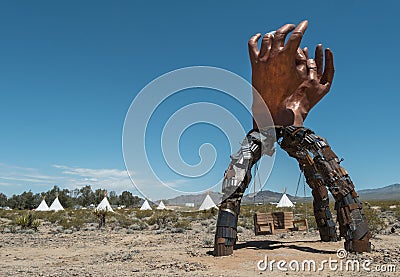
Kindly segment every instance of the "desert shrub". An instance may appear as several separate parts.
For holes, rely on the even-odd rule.
[[[367,219],[368,225],[373,237],[375,237],[380,231],[386,227],[384,222],[377,211],[373,209],[369,208],[364,208],[364,212]]]
[[[311,216],[310,214],[307,218],[307,223],[310,230],[312,229],[316,230],[314,229],[318,229],[318,228],[315,217],[312,213]]]
[[[0,225],[0,233],[5,232],[6,232],[7,229],[7,232],[14,233],[16,232],[16,225],[15,220],[14,218],[14,222],[10,224],[5,225],[3,224]]]
[[[253,215],[255,211],[254,208],[254,206],[250,205],[242,205],[241,207],[240,214],[240,218],[253,218]]]
[[[139,210],[135,212],[135,214],[136,218],[141,219],[146,218],[152,216],[153,212],[152,210],[142,210],[144,211]]]
[[[191,228],[191,221],[190,221],[186,219],[182,219],[180,220],[179,220],[174,223],[173,222],[173,227],[176,228],[180,228],[186,230],[192,229]]]
[[[69,218],[60,218],[60,219],[57,223],[65,229],[70,229],[75,228],[76,230],[80,230],[83,226],[84,225],[84,221],[79,217],[74,217],[76,216]]]
[[[84,223],[93,223],[97,221],[97,218],[95,214],[90,210],[79,210],[75,211],[71,211],[71,216],[74,217],[80,218],[83,222]]]
[[[246,218],[242,218],[238,220],[238,226],[243,227],[243,228],[251,230],[254,229],[254,224],[253,220],[250,220]]]
[[[373,206],[379,206],[381,211],[383,212],[388,211],[392,211],[397,212],[395,211],[400,210],[400,201],[398,200],[373,200],[371,201],[367,201]],[[391,209],[390,206],[392,206],[395,205],[396,207],[395,209]]]
[[[158,225],[160,229],[165,227],[170,226],[178,221],[178,215],[175,213],[170,211],[166,211],[165,210],[161,211],[156,211],[147,221],[147,222],[149,225],[153,225],[157,224]]]
[[[396,220],[400,220],[400,209],[396,209],[395,212],[395,217],[398,219]]]
[[[15,224],[21,227],[21,229],[32,229],[36,231],[37,231],[39,226],[40,226],[40,221],[34,218],[33,214],[32,213],[28,213],[28,214],[17,216],[15,219]]]
[[[140,220],[136,219],[135,219],[130,223],[132,223],[129,227],[129,229],[136,230],[143,230],[147,228],[148,227],[146,223]]]
[[[132,225],[135,220],[131,219],[125,212],[124,214],[114,213],[113,216],[120,227],[125,228],[127,228]],[[136,221],[140,221],[138,220],[136,219]]]
[[[59,222],[64,217],[68,215],[66,212],[62,211],[55,212],[49,211],[45,211],[47,212],[35,212],[35,216],[45,221],[48,221],[54,224],[55,223]]]
[[[46,212],[35,212],[35,216],[40,219],[44,221],[48,221],[52,223],[52,224],[56,224],[61,226],[65,229],[74,228],[78,230],[82,228],[85,223],[93,223],[98,221],[96,217],[91,210],[64,210],[66,211],[50,212],[52,211]]]
[[[200,220],[204,220],[209,219],[216,218],[216,216],[218,213],[216,209],[214,208],[211,209],[202,211],[199,211],[195,213],[196,217],[196,219]]]
[[[10,220],[14,220],[16,216],[23,214],[23,212],[22,211],[8,210],[1,210],[0,208],[0,218],[5,218]]]
[[[204,212],[202,211],[180,211],[175,213],[180,217],[178,218],[185,218],[185,219],[193,221],[198,219],[198,214]]]

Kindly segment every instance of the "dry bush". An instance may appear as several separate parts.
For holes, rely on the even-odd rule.
[[[157,224],[159,227],[159,229],[169,226],[171,226],[178,221],[178,214],[175,212],[163,210],[159,211],[155,211],[155,212],[147,221],[147,222],[149,225],[153,225]]]
[[[368,225],[373,237],[374,237],[382,230],[386,227],[384,222],[377,211],[368,207],[367,207],[363,209],[364,211],[364,213],[367,219]]]
[[[172,224],[174,225],[171,225],[175,228],[180,228],[186,230],[192,229],[191,228],[191,221],[190,221],[186,219],[182,219]]]
[[[87,223],[94,223],[98,221],[92,210],[63,210],[65,211],[51,212],[53,211],[43,212],[36,212],[35,215],[40,219],[44,221],[48,221],[52,223],[52,224],[56,224],[61,226],[65,229],[76,228],[74,229],[79,230]]]
[[[110,217],[115,220],[118,225],[123,228],[129,228],[129,226],[133,224],[134,220],[130,218],[128,214],[126,213],[121,214],[119,213],[113,213],[115,214],[110,214]],[[136,219],[136,221],[140,221],[138,220]]]
[[[218,210],[214,208],[211,209],[202,211],[199,211],[193,213],[196,215],[196,219],[201,220],[212,219],[216,219],[217,213],[218,215]]]
[[[153,211],[151,210],[137,210],[135,213],[136,218],[141,219],[145,218],[150,217],[153,215]]]
[[[15,217],[19,215],[21,215],[26,212],[18,210],[0,210],[0,218],[5,218],[10,220],[14,220]]]

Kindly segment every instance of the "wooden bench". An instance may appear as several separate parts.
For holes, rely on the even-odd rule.
[[[308,224],[307,219],[302,219],[304,220],[299,220],[293,221],[294,229],[294,231],[308,231]]]
[[[273,220],[275,227],[275,229],[286,229],[284,230],[290,229],[294,227],[293,222],[294,219],[293,212],[273,212],[272,215]]]
[[[293,212],[282,212],[266,213],[256,212],[254,215],[254,227],[255,235],[261,235],[281,233],[291,231],[297,231],[308,230],[308,224],[306,219],[293,221]]]
[[[254,221],[255,235],[259,235],[274,234],[274,226],[272,218],[272,215],[269,213],[260,213],[258,212],[254,214]]]

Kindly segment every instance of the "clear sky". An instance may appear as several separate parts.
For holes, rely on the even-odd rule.
[[[398,142],[400,136],[398,107],[400,100],[398,81],[400,60],[397,49],[400,44],[398,13],[400,9],[398,1],[249,1],[204,1],[0,1],[0,191],[9,195],[31,189],[34,193],[44,191],[55,185],[71,188],[88,184],[117,191],[128,190],[135,191],[126,175],[121,143],[124,119],[132,101],[142,88],[160,75],[179,68],[198,65],[219,67],[235,73],[247,80],[251,78],[247,47],[248,38],[258,32],[264,33],[288,23],[298,23],[305,19],[309,19],[309,27],[301,44],[312,49],[320,42],[334,52],[336,72],[331,92],[312,110],[305,124],[327,139],[339,156],[344,158],[343,164],[359,189],[378,187],[400,182],[398,157],[400,153]],[[200,124],[194,132],[193,139],[181,146],[183,158],[189,163],[197,163],[199,142],[196,137],[201,136],[201,142],[215,142],[214,147],[222,151],[214,169],[221,176],[229,160],[229,151],[224,137],[218,135],[218,130]],[[296,162],[279,149],[276,156],[276,162],[266,188],[280,192],[286,186],[289,193],[294,194],[299,172]],[[174,109],[174,100],[163,107],[170,112]],[[155,136],[152,158],[157,155],[156,151],[158,140]],[[244,126],[251,129],[251,120],[244,119]],[[155,167],[161,167],[162,162],[154,158]],[[194,95],[192,101],[199,101]]]

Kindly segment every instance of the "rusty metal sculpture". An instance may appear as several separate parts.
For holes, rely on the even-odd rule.
[[[273,34],[269,33],[262,38],[261,49],[256,45],[262,34],[257,34],[249,40],[249,52],[252,69],[253,99],[253,129],[244,140],[240,150],[235,154],[224,176],[223,185],[224,200],[220,205],[215,236],[214,255],[223,256],[232,254],[237,235],[236,231],[241,199],[251,179],[251,168],[264,154],[272,155],[274,151],[273,145],[277,141],[282,149],[297,160],[308,184],[312,189],[314,213],[322,241],[337,241],[336,227],[329,206],[328,188],[336,201],[335,206],[339,223],[340,236],[345,238],[344,248],[351,252],[363,252],[370,251],[370,233],[362,207],[352,182],[346,170],[340,166],[340,161],[324,138],[316,135],[309,129],[302,126],[309,112],[329,91],[334,75],[333,53],[328,49],[325,50],[325,65],[323,70],[323,49],[321,44],[316,47],[314,59],[309,58],[308,49],[298,48],[309,23],[303,20],[296,28],[293,24],[285,24]],[[264,104],[268,106],[273,122],[265,120]],[[286,44],[284,39],[293,30]]]

